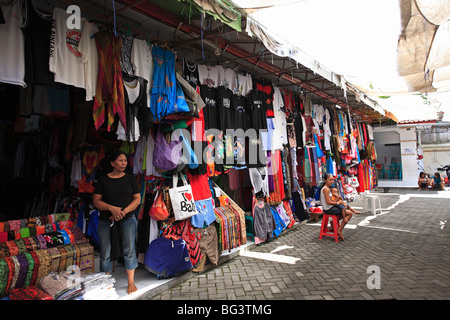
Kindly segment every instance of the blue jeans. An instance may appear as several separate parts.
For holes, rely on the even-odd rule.
[[[135,247],[137,228],[137,220],[135,214],[131,214],[133,215],[115,223],[120,223],[122,230],[122,244],[125,266],[127,270],[134,270],[138,265]],[[112,264],[110,258],[111,247],[110,234],[110,229],[111,221],[107,220],[99,220],[97,230],[100,241],[100,272],[112,272]]]

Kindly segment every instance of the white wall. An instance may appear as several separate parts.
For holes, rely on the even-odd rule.
[[[402,180],[396,180],[378,179],[378,187],[406,187],[408,188],[417,186],[418,171],[417,160],[417,147],[416,130],[414,126],[408,127],[389,126],[381,127],[373,127],[375,143],[377,154],[377,163],[384,163],[384,157],[388,158],[386,163],[390,164],[390,160],[392,156],[398,156],[401,158],[402,170]],[[382,144],[397,143],[400,142],[400,148],[397,147],[395,151],[381,145],[384,145]]]
[[[399,127],[401,155],[402,161],[403,179],[403,185],[406,187],[416,187],[417,183],[418,175],[419,175],[417,161],[417,145],[416,130],[415,125],[411,127]]]

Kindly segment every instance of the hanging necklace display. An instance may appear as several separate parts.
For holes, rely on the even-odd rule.
[[[188,70],[192,73],[196,71],[198,64],[197,62],[194,62],[193,65],[189,65],[188,61],[185,58],[184,60],[185,64]]]

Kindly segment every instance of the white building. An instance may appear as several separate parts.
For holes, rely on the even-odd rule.
[[[448,164],[450,165],[450,123],[433,121],[408,121],[400,122],[395,126],[373,126],[374,138],[377,155],[378,183],[378,187],[403,187],[408,188],[417,187],[417,181],[419,173],[423,171],[431,176],[436,172],[438,168]],[[444,172],[440,173],[445,176]]]

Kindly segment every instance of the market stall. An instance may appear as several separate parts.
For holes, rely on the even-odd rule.
[[[133,175],[138,183],[141,202],[134,213],[137,219],[136,255],[140,265],[159,277],[172,277],[189,270],[202,271],[205,263],[216,264],[221,253],[240,247],[247,242],[247,226],[251,226],[255,244],[271,240],[296,223],[308,220],[310,207],[320,205],[316,196],[325,172],[333,173],[343,196],[350,200],[359,193],[376,187],[375,154],[371,124],[354,118],[350,109],[313,101],[310,95],[283,87],[252,69],[231,69],[225,64],[209,64],[190,59],[161,42],[143,40],[111,25],[83,18],[80,29],[71,30],[65,22],[71,15],[56,6],[49,20],[40,14],[31,0],[26,1],[27,26],[10,25],[9,10],[20,10],[21,0],[1,9],[6,13],[8,30],[0,28],[0,33],[13,32],[24,36],[24,48],[4,45],[10,55],[22,56],[25,62],[23,73],[6,80],[6,72],[0,72],[0,98],[12,111],[2,114],[1,130],[2,190],[2,209],[0,295],[7,296],[15,290],[39,284],[38,273],[42,279],[52,272],[62,272],[72,265],[93,269],[92,257],[86,267],[83,258],[101,247],[97,228],[100,212],[91,201],[99,178],[108,173],[108,153],[119,150],[125,153],[128,161],[126,172]],[[30,255],[34,260],[34,272],[29,265],[25,281],[12,281],[15,272],[31,262]],[[181,257],[176,269],[169,268],[168,263],[174,256]],[[42,242],[47,234],[59,241],[56,245]],[[1,59],[0,70],[7,70],[8,59]],[[173,255],[161,250],[170,244]],[[42,30],[36,43],[34,30]],[[74,240],[69,236],[77,232],[81,238]],[[115,282],[107,278],[105,282],[107,287]],[[65,298],[79,296],[73,291]]]

